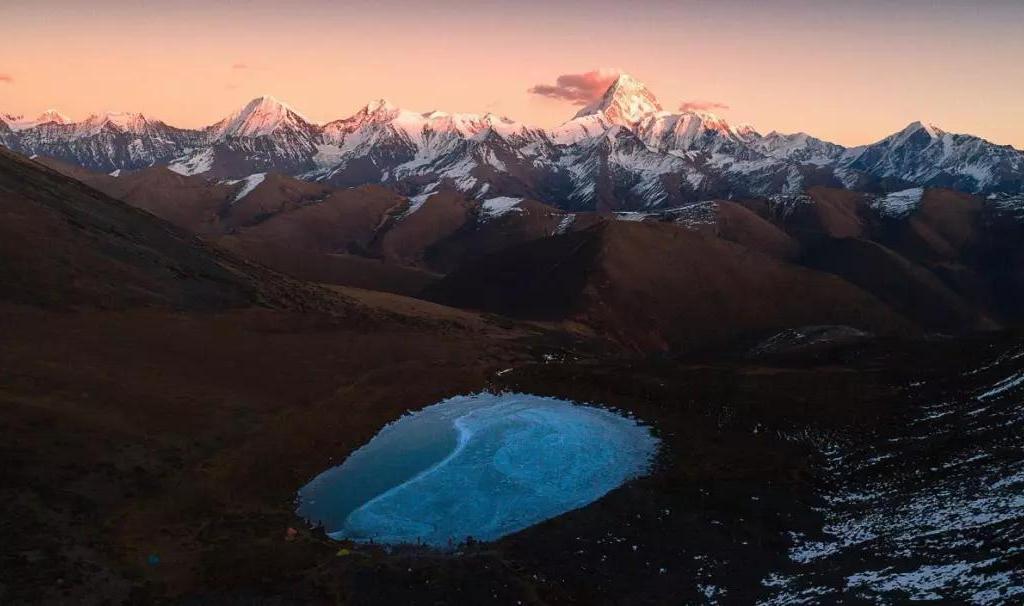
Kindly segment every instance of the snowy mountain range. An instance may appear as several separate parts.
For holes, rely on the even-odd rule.
[[[531,197],[571,210],[636,210],[677,206],[697,200],[796,194],[813,185],[828,185],[881,193],[921,186],[945,187],[978,194],[1024,194],[1024,152],[968,135],[950,133],[919,121],[872,145],[847,148],[803,134],[761,133],[747,125],[733,125],[713,113],[702,111],[665,112],[655,96],[639,81],[623,73],[601,97],[563,125],[550,129],[535,128],[492,114],[419,113],[398,108],[383,100],[373,101],[350,117],[319,125],[271,96],[258,97],[228,117],[200,130],[179,129],[140,114],[108,112],[76,123],[51,110],[35,118],[0,115],[0,144],[26,155],[46,156],[108,173],[164,164],[176,172],[223,181],[273,171],[335,186],[383,183],[406,195],[419,195],[450,188],[480,199],[496,195]]]

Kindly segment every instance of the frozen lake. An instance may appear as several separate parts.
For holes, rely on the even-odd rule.
[[[417,543],[443,547],[460,543],[469,537],[484,541],[493,540],[594,501],[626,481],[647,472],[659,443],[646,426],[611,411],[535,395],[482,393],[448,399],[404,417],[383,428],[372,440],[349,456],[343,463],[320,474],[298,492],[298,513],[312,523],[323,526],[331,538],[388,544]]]

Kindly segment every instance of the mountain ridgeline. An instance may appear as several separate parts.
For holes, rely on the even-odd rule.
[[[643,83],[623,74],[596,100],[554,130],[534,129],[495,115],[413,113],[377,100],[349,118],[318,126],[271,97],[262,97],[204,130],[181,130],[138,114],[109,114],[74,123],[51,111],[35,119],[5,117],[0,123],[2,143],[35,159],[34,164],[7,154],[9,195],[32,196],[53,188],[26,181],[27,193],[16,185],[43,167],[93,188],[84,199],[118,200],[168,222],[224,257],[198,269],[177,260],[164,274],[190,276],[220,299],[277,301],[288,279],[401,294],[530,322],[571,323],[631,349],[675,351],[730,347],[801,327],[840,326],[879,335],[975,332],[1024,323],[1024,153],[918,122],[874,145],[848,149],[804,135],[762,134],[705,112],[667,112]],[[148,278],[144,300],[191,306],[198,296],[180,280]],[[51,275],[51,284],[84,284],[73,262],[11,275],[45,296],[38,277]],[[12,227],[10,254],[27,254],[31,239]],[[229,279],[241,261],[256,278],[238,286]]]
[[[213,125],[197,130],[177,128],[137,113],[108,113],[74,123],[53,110],[33,119],[0,115],[0,144],[28,156],[45,156],[100,172],[129,171],[159,165],[184,175],[200,175],[210,180],[241,179],[257,173],[277,172],[330,186],[382,184],[411,197],[450,188],[475,199],[506,195],[537,199],[566,210],[631,210],[669,208],[704,200],[799,194],[817,184],[879,194],[916,187],[942,187],[979,195],[1012,195],[1024,193],[1024,152],[970,135],[950,133],[918,121],[872,145],[846,148],[804,134],[761,133],[746,125],[736,126],[707,111],[665,112],[653,94],[639,81],[623,73],[599,99],[553,129],[534,128],[494,114],[419,113],[398,108],[383,100],[371,102],[351,117],[317,125],[275,98],[261,97]]]

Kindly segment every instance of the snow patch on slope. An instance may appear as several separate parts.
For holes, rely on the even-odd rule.
[[[344,158],[344,154],[342,150],[338,145],[330,144],[318,144],[316,147],[317,151],[313,158],[314,163],[321,168],[328,168],[336,166],[341,163]]]
[[[1024,592],[1024,571],[1014,564],[1019,560],[1024,532],[1024,459],[1021,454],[1024,419],[1021,408],[1024,380],[1019,361],[1024,353],[1018,348],[1000,352],[994,361],[962,374],[975,384],[939,394],[938,401],[918,400],[910,417],[893,432],[847,444],[832,443],[823,448],[825,491],[821,494],[825,524],[816,538],[792,532],[794,543],[789,556],[797,566],[795,574],[772,573],[761,582],[775,593],[760,604],[813,603],[834,603],[848,597],[875,604],[901,603],[907,600],[940,600],[952,603],[1000,604],[1017,603]],[[835,567],[845,567],[845,586],[825,582]],[[942,444],[943,448],[921,448],[922,440]],[[919,387],[920,382],[908,385],[907,398]],[[823,585],[829,585],[824,594],[818,592]]]
[[[968,591],[970,602],[980,604],[993,603],[1024,594],[1024,587],[1012,585],[1010,573],[996,569],[989,573],[982,571],[998,563],[997,558],[976,562],[960,562],[938,565],[924,565],[908,572],[896,572],[890,568],[854,574],[847,578],[847,589],[866,589],[882,593],[900,592],[906,594],[911,601],[931,601],[944,599],[942,589],[954,584]],[[998,586],[1003,591],[991,589]]]
[[[212,148],[207,148],[196,153],[184,156],[176,160],[168,165],[168,169],[177,173],[188,176],[200,174],[207,172],[212,168],[216,154]]]
[[[509,197],[495,197],[482,202],[481,207],[481,215],[484,220],[488,220],[495,219],[513,212],[522,212],[518,205],[524,199]]]
[[[574,223],[576,219],[576,214],[566,214],[560,221],[551,235],[561,235],[567,233]]]
[[[996,209],[999,213],[1024,221],[1024,195],[998,194],[990,194],[986,200],[987,204]]]
[[[255,173],[240,181],[243,185],[236,195],[233,201],[236,203],[241,200],[249,194],[264,181],[266,177],[266,173]]]
[[[870,206],[875,209],[885,216],[899,218],[905,217],[917,209],[924,195],[924,188],[918,187],[891,193],[881,197],[876,198],[870,202]]]
[[[429,198],[436,194],[436,191],[409,197],[409,208],[402,214],[400,218],[405,218],[413,214],[423,207]]]

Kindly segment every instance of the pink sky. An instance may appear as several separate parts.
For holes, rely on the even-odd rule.
[[[350,1],[180,0],[157,2],[118,0],[5,0],[0,27],[0,112],[36,114],[52,106],[77,119],[105,110],[139,111],[183,128],[210,124],[259,94],[273,94],[317,122],[346,117],[372,98],[384,97],[407,109],[499,113],[527,123],[550,127],[571,117],[577,109],[571,102],[528,92],[539,85],[555,85],[559,75],[578,74],[604,67],[623,69],[646,83],[667,110],[694,103],[711,108],[734,122],[749,122],[763,132],[801,130],[848,146],[874,141],[920,118],[954,132],[967,132],[1024,149],[1024,2],[937,0],[814,2],[809,0],[689,2],[540,2],[369,0]]]

